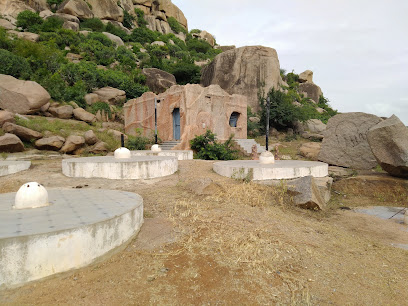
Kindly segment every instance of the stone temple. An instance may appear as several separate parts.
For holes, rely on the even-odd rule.
[[[183,86],[175,85],[162,94],[156,95],[151,92],[144,93],[141,97],[129,101],[124,105],[125,127],[125,133],[132,135],[136,135],[140,132],[144,136],[150,137],[154,135],[155,127],[155,96],[158,100],[157,107],[157,117],[158,135],[161,141],[172,141],[177,140],[181,142],[172,149],[179,150],[184,150],[189,148],[189,143],[195,136],[203,134],[208,130],[210,130],[217,135],[217,139],[221,141],[227,140],[233,134],[235,139],[247,139],[247,98],[241,95],[234,94],[230,95],[218,85],[212,85],[205,87],[195,84],[193,85],[189,84]]]

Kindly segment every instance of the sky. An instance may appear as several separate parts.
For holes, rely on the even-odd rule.
[[[314,72],[313,82],[320,86],[325,97],[329,99],[332,107],[340,112],[363,112],[388,117],[395,114],[408,126],[408,0],[308,0],[289,0],[285,1],[267,0],[172,0],[183,12],[188,22],[189,30],[194,29],[206,30],[214,36],[219,45],[233,45],[237,47],[259,45],[273,48],[277,51],[281,67],[288,72],[293,71],[298,74],[308,69]]]

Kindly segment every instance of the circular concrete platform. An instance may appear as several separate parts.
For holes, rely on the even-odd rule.
[[[29,169],[31,165],[31,161],[0,161],[0,176],[5,176],[7,175],[16,173]]]
[[[176,157],[148,156],[133,157],[124,159],[117,159],[111,156],[105,157],[90,157],[67,159],[62,160],[62,170],[63,174],[69,177],[97,178],[118,179],[151,179],[170,175],[174,173],[178,170],[178,161]]]
[[[324,177],[328,175],[328,164],[320,162],[303,161],[293,160],[278,160],[271,164],[260,164],[259,161],[249,160],[234,160],[230,161],[218,162],[213,164],[213,170],[220,175],[232,178],[240,179],[261,180],[284,179],[292,179],[311,175],[315,177]]]
[[[48,190],[50,206],[40,208],[15,210],[11,208],[14,203],[15,193],[0,194],[0,287],[18,285],[54,274],[82,267],[91,263],[108,252],[120,246],[133,237],[139,230],[143,222],[143,199],[138,194],[127,192],[108,190],[80,189],[82,190]]]
[[[193,158],[193,151],[191,150],[162,150],[164,151],[157,152],[150,150],[134,150],[136,151],[131,151],[131,155],[134,156],[173,156],[177,157],[178,160],[192,160]]]

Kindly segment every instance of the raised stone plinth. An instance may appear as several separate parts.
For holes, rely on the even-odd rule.
[[[285,179],[290,179],[308,176],[319,177],[324,177],[328,175],[328,167],[327,163],[306,161],[290,160],[278,160],[271,164],[262,164],[258,161],[250,160],[236,160],[230,161],[218,162],[213,164],[213,170],[217,173],[223,176],[239,179],[262,180]]]
[[[3,176],[20,172],[29,169],[31,165],[31,161],[0,161],[0,176]]]
[[[54,274],[86,266],[110,251],[121,246],[134,237],[139,230],[143,222],[143,199],[138,194],[127,192],[108,190],[80,189],[82,190],[48,190],[50,206],[40,208],[16,210],[12,209],[16,193],[0,194],[0,287],[19,285]]]
[[[126,159],[119,159],[109,156],[107,157],[86,157],[82,158],[66,159],[62,161],[62,170],[63,174],[69,177],[97,178],[118,179],[149,179],[167,176],[175,173],[178,169],[178,162],[177,158],[170,156],[165,157],[161,156],[151,156],[133,157]]]
[[[164,150],[157,152],[158,151],[146,150],[137,150],[135,151],[131,151],[131,155],[134,156],[172,156],[177,157],[178,160],[192,160],[193,158],[193,151],[191,150]]]

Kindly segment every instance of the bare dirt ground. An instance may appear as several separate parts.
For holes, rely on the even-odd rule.
[[[41,304],[46,305],[204,305],[256,304],[333,305],[406,305],[408,300],[408,251],[392,247],[391,243],[408,244],[407,227],[389,220],[383,220],[349,211],[338,210],[339,205],[395,205],[380,194],[373,197],[373,192],[357,196],[347,189],[355,183],[340,185],[327,212],[308,212],[293,207],[284,187],[263,186],[220,177],[212,171],[212,162],[195,160],[179,162],[179,172],[169,177],[145,181],[67,178],[61,174],[61,160],[33,161],[32,168],[28,171],[0,178],[0,193],[15,192],[26,181],[37,181],[49,188],[100,188],[132,191],[144,196],[145,222],[137,237],[131,241],[125,249],[91,266],[61,274],[17,288],[0,290],[0,304],[9,305]],[[212,195],[200,195],[186,187],[194,181],[206,177],[212,178],[215,183]]]

